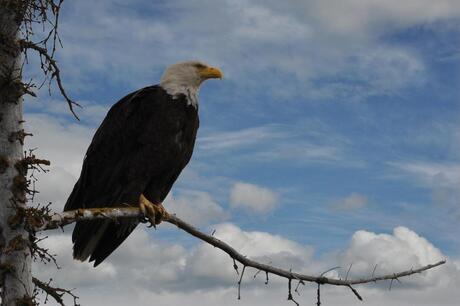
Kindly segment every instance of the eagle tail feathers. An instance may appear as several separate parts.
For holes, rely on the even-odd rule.
[[[99,226],[88,226],[87,229],[98,228],[94,234],[92,231],[85,230],[84,233],[79,233],[77,227],[83,225],[77,223],[74,233],[78,233],[73,238],[74,242],[73,253],[73,258],[81,261],[86,261],[89,257],[95,250],[99,242],[104,235],[106,230],[108,226],[108,222],[104,222]]]
[[[116,222],[109,220],[78,221],[75,227],[72,238],[74,244],[73,251],[73,256],[75,260],[85,261],[89,259],[90,262],[94,262],[95,267],[101,263],[106,258],[130,235],[139,222],[136,218]]]

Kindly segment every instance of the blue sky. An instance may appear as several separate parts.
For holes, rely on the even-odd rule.
[[[274,259],[283,245],[291,246],[300,266],[315,269],[358,261],[370,263],[377,260],[373,252],[381,241],[397,241],[394,250],[413,255],[401,268],[424,263],[433,254],[451,259],[449,284],[459,277],[460,241],[458,237],[460,166],[460,4],[456,1],[330,1],[154,1],[78,1],[64,4],[60,28],[64,48],[59,50],[58,57],[68,93],[86,108],[79,111],[81,122],[74,121],[56,91],[49,97],[43,89],[38,101],[26,102],[26,119],[34,136],[28,144],[53,162],[50,173],[41,177],[42,191],[37,201],[52,201],[59,211],[78,175],[83,155],[93,134],[109,107],[124,95],[141,87],[157,83],[165,67],[180,60],[198,59],[221,68],[226,76],[223,80],[205,82],[200,91],[200,129],[192,161],[180,177],[166,203],[181,217],[195,222],[205,230],[219,229],[231,240],[243,232],[248,238],[262,232],[268,244],[267,251]],[[161,225],[158,231],[137,233],[152,243],[182,250],[177,260],[192,264],[204,246],[171,227]],[[192,274],[203,287],[190,286],[190,299],[203,299],[199,292],[222,280],[219,275]],[[376,233],[364,258],[353,256],[355,244],[368,234]],[[403,304],[411,294],[402,290],[389,300],[374,291],[375,305],[386,305],[391,301]],[[433,292],[432,298],[451,287],[415,282],[419,288]],[[164,302],[174,304],[181,299],[167,286],[162,289]],[[101,269],[117,271],[116,261],[123,262],[123,253]],[[80,285],[78,278],[97,273],[86,267],[86,274],[76,275],[72,286]],[[83,289],[87,304],[96,304],[97,298]],[[39,77],[32,57],[28,75]],[[219,290],[231,290],[233,285],[224,281]],[[64,265],[74,266],[63,249]],[[445,304],[455,303],[455,299],[444,295]],[[221,293],[211,290],[215,295],[206,297],[211,301]],[[399,248],[401,241],[407,242],[407,249]],[[148,288],[142,294],[157,294]],[[57,234],[56,239],[71,239]],[[395,255],[389,253],[381,262]],[[133,297],[133,304],[143,304]],[[247,303],[255,305],[249,296]],[[291,264],[280,259],[280,264]]]

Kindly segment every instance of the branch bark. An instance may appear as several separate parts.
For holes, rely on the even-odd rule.
[[[438,262],[417,268],[381,276],[372,276],[368,278],[350,279],[339,279],[324,277],[323,275],[317,276],[298,273],[286,270],[252,260],[240,253],[228,244],[223,241],[204,233],[172,214],[167,214],[163,221],[174,225],[195,237],[206,242],[215,247],[220,249],[229,255],[232,259],[237,261],[245,267],[252,267],[266,273],[274,274],[287,279],[289,281],[295,280],[313,282],[318,284],[318,286],[327,284],[347,287],[354,293],[357,298],[361,299],[360,294],[351,286],[355,285],[368,283],[385,280],[394,280],[426,271],[446,263],[446,259]],[[103,208],[81,209],[59,213],[55,213],[35,227],[36,231],[55,229],[72,223],[79,220],[87,220],[107,218],[115,220],[119,218],[139,217],[143,217],[138,208],[134,207],[121,207],[117,208]]]

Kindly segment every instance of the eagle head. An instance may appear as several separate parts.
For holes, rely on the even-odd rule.
[[[165,71],[160,81],[160,86],[167,91],[167,93],[174,97],[180,94],[184,94],[188,97],[190,104],[196,106],[197,100],[198,90],[203,81],[208,79],[217,78],[221,79],[223,75],[222,71],[216,67],[212,67],[200,61],[186,61],[170,65]]]
[[[201,84],[204,81],[211,78],[218,78],[222,79],[223,75],[220,69],[210,66],[202,62],[198,61],[187,61],[170,65],[165,71],[160,81],[160,85],[167,83],[173,83],[180,86],[190,87],[190,86],[198,88]]]

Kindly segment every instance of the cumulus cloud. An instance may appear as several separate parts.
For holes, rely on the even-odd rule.
[[[65,119],[50,115],[44,114],[27,114],[26,128],[35,135],[27,140],[26,146],[29,148],[37,148],[35,153],[39,156],[48,159],[52,161],[52,166],[65,168],[72,176],[79,176],[84,155],[89,144],[94,130],[88,126],[66,121]]]
[[[351,194],[341,199],[338,199],[332,202],[332,206],[334,209],[345,210],[356,210],[365,207],[368,203],[368,198],[364,195],[357,193],[351,193]]]
[[[72,259],[72,248],[70,234],[58,234],[52,235],[42,243],[43,247],[48,248],[58,255],[58,263],[63,268],[57,271],[48,265],[36,264],[35,269],[38,277],[44,279],[51,277],[62,286],[75,287],[85,291],[91,288],[99,288],[103,290],[127,286],[132,289],[137,288],[149,292],[158,292],[179,290],[184,291],[202,290],[210,288],[233,286],[235,278],[232,261],[226,254],[205,243],[199,243],[188,250],[173,241],[167,242],[161,239],[161,233],[154,233],[153,237],[140,225],[123,244],[105,261],[95,269],[87,262],[82,263]],[[277,235],[255,231],[244,231],[232,223],[224,223],[216,226],[214,236],[230,244],[240,252],[254,259],[288,268],[292,266],[305,267],[312,259],[313,252],[311,248],[303,246]],[[159,239],[155,239],[155,234],[160,235]]]
[[[445,255],[428,241],[413,231],[405,227],[400,226],[394,229],[392,234],[379,234],[363,230],[355,232],[346,251],[342,253],[340,258],[345,267],[353,263],[352,268],[350,272],[352,277],[365,276],[372,272],[376,265],[376,274],[387,274],[397,271],[402,271],[436,262],[445,259]],[[424,277],[412,277],[405,280],[403,284],[408,284],[419,287],[430,287],[439,285],[441,282],[452,281],[451,277],[457,278],[460,274],[460,270],[450,262],[447,267],[443,267],[439,269],[424,273]]]
[[[183,266],[186,252],[184,248],[176,244],[158,243],[150,239],[148,233],[143,229],[137,228],[129,237],[108,259],[95,269],[90,263],[72,260],[72,245],[70,235],[64,234],[53,235],[43,241],[43,245],[57,255],[59,265],[63,269],[61,274],[49,265],[35,264],[38,277],[45,279],[51,277],[57,282],[65,286],[79,288],[83,290],[94,287],[109,289],[111,285],[120,286],[126,282],[131,284],[132,288],[139,286],[143,287],[147,290],[160,290],[157,286],[161,284],[163,290],[169,283],[177,281],[179,271]]]
[[[250,211],[256,213],[263,214],[267,213],[271,211],[275,208],[278,197],[276,193],[267,188],[266,188],[252,184],[240,182],[236,182],[233,186],[230,192],[230,204],[232,208],[242,208]]]
[[[221,240],[229,244],[242,254],[263,263],[267,263],[288,269],[294,267],[301,269],[311,266],[313,253],[313,248],[304,246],[280,236],[258,231],[244,231],[234,224],[228,223],[224,223],[215,227],[215,236]],[[202,243],[191,252],[188,264],[188,275],[195,275],[196,281],[207,282],[216,286],[232,286],[235,281],[235,273],[231,259],[225,254],[219,251],[207,244]],[[279,284],[280,279],[274,278],[273,284]],[[248,286],[261,285],[261,284],[249,283]]]
[[[165,206],[170,213],[176,213],[181,218],[195,225],[206,225],[210,223],[223,221],[229,218],[229,214],[223,210],[223,209],[218,203],[214,201],[211,195],[207,192],[187,190],[181,190],[176,197],[171,192],[165,200]]]
[[[122,305],[129,300],[131,305],[143,305],[150,300],[161,301],[169,305],[182,305],[185,300],[191,304],[212,305],[216,300],[231,305],[279,305],[286,296],[286,281],[271,275],[268,287],[264,283],[263,276],[253,280],[254,270],[247,268],[242,287],[242,301],[236,300],[236,277],[231,257],[204,242],[187,249],[171,240],[167,242],[161,238],[161,225],[152,237],[144,228],[138,228],[102,265],[95,269],[88,264],[71,260],[71,237],[66,234],[56,234],[45,240],[43,246],[48,247],[57,253],[61,269],[56,271],[48,265],[35,264],[34,269],[40,279],[51,278],[62,287],[77,287],[75,291],[81,298],[80,302],[86,305],[98,305],[102,301],[113,301],[113,305]],[[338,263],[345,268],[352,262],[351,277],[369,276],[377,263],[376,275],[414,268],[446,258],[443,254],[427,240],[404,226],[395,228],[393,234],[382,234],[361,230],[354,234],[345,250],[337,252],[338,256],[324,256],[314,259],[312,247],[302,245],[281,236],[259,231],[245,231],[230,222],[216,225],[215,236],[231,245],[244,255],[262,262],[315,275]],[[402,284],[393,284],[394,291],[389,292],[385,283],[357,288],[371,306],[381,306],[391,304],[406,304],[407,300],[416,301],[417,305],[456,305],[459,295],[455,289],[460,279],[460,263],[451,259],[445,266],[402,280]],[[356,305],[354,296],[341,288],[323,287],[323,298],[340,305]],[[301,291],[303,300],[315,296],[315,288],[306,285]],[[334,276],[344,277],[346,268],[340,274]]]
[[[43,158],[51,161],[51,166],[46,168],[50,172],[36,172],[35,177],[39,180],[36,184],[36,188],[39,192],[34,199],[35,202],[45,204],[43,203],[53,202],[53,208],[58,211],[62,209],[79,175],[85,152],[91,140],[93,129],[87,126],[75,123],[69,123],[64,119],[53,115],[33,113],[27,113],[25,126],[26,130],[31,132],[34,136],[27,139],[25,146],[26,148],[35,149],[34,154],[39,158]]]

